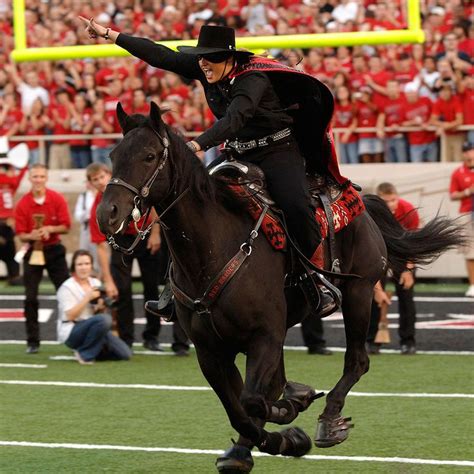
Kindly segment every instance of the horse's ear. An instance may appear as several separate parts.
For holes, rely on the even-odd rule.
[[[124,110],[120,102],[118,102],[116,109],[117,118],[120,126],[124,135],[132,129],[137,127],[137,125],[134,121]]]
[[[152,101],[150,105],[150,121],[153,128],[157,132],[162,134],[164,132],[165,126],[164,128],[164,123],[161,116],[161,111],[158,105],[153,101]]]

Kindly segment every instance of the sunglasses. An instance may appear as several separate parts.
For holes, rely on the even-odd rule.
[[[211,53],[197,56],[198,61],[202,60],[203,59],[209,62],[214,63],[220,63],[225,61],[231,57],[233,53],[225,52],[217,52],[215,53]]]

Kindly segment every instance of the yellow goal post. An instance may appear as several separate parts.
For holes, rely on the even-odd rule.
[[[312,34],[262,36],[237,38],[237,47],[255,51],[274,49],[349,46],[367,45],[422,43],[424,39],[424,34],[421,28],[420,15],[420,0],[407,0],[407,18],[408,28],[401,30]],[[128,52],[113,44],[104,44],[27,48],[25,17],[25,0],[13,0],[15,50],[10,54],[15,62],[36,61],[49,61],[71,59],[130,56]],[[181,45],[196,45],[196,40],[187,41],[165,41],[159,42],[173,49]]]

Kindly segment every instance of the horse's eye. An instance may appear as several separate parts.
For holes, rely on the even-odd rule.
[[[154,154],[151,153],[147,155],[146,158],[147,161],[153,161],[155,157]]]

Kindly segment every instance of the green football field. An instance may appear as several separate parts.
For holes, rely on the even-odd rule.
[[[2,344],[0,348],[0,379],[1,401],[0,426],[0,473],[84,473],[105,472],[128,473],[215,473],[214,463],[219,451],[228,448],[236,434],[230,426],[223,409],[201,374],[194,354],[187,358],[140,354],[139,349],[131,362],[105,362],[83,367],[73,360],[57,358],[71,355],[64,346],[44,345],[37,356],[24,355],[24,345]],[[348,397],[343,415],[352,416],[355,426],[346,442],[330,449],[314,449],[303,459],[255,456],[254,473],[370,473],[461,473],[474,471],[474,392],[472,356],[452,355],[419,355],[412,357],[395,354],[384,354],[371,359],[371,369],[354,388],[354,395]],[[303,351],[286,351],[287,378],[309,384],[320,390],[331,389],[342,371],[343,355],[338,353],[331,357],[308,356]],[[318,414],[322,411],[324,399],[319,399],[294,422],[313,437]],[[273,430],[283,429],[275,425],[266,425]]]

